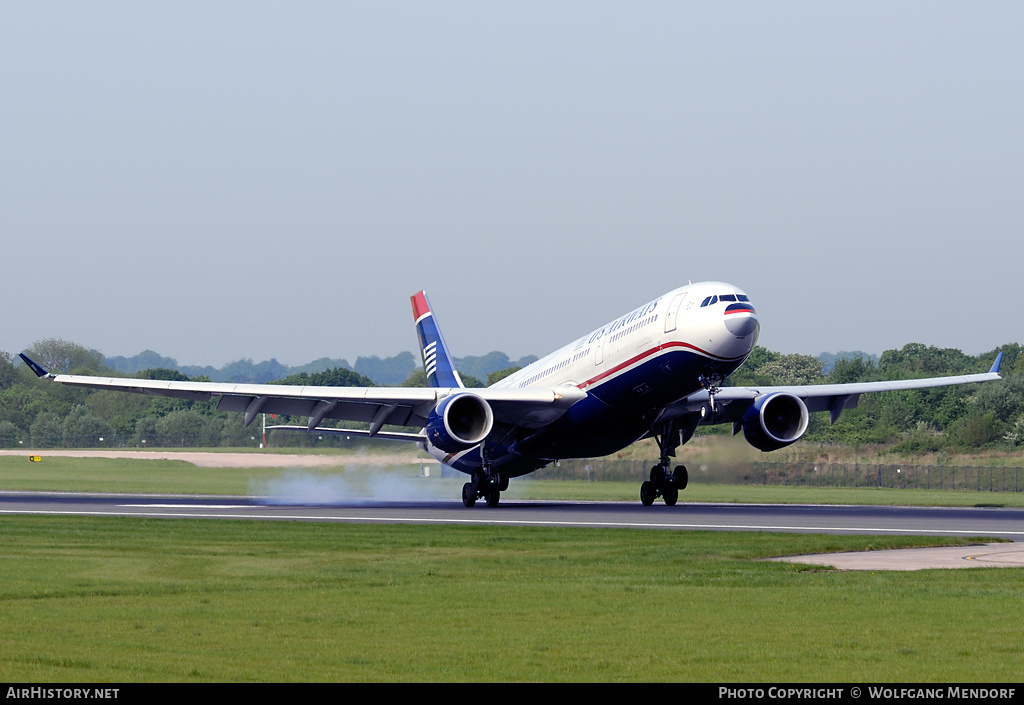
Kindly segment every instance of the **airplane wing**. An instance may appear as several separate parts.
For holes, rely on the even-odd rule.
[[[940,387],[967,384],[1002,379],[998,372],[1003,357],[1000,352],[988,373],[916,379],[840,384],[748,387],[724,387],[714,393],[714,403],[720,411],[712,423],[739,422],[748,408],[758,400],[777,394],[784,394],[799,398],[810,412],[829,410],[831,423],[835,423],[843,410],[855,408],[861,394],[867,393]],[[701,390],[667,408],[665,418],[670,418],[700,411],[709,407],[710,399],[708,391]]]
[[[491,389],[372,387],[335,387],[176,381],[56,374],[51,374],[23,354],[22,358],[37,375],[65,385],[147,394],[206,402],[219,396],[218,410],[244,412],[246,425],[250,424],[260,412],[308,417],[308,430],[314,430],[324,418],[370,423],[368,435],[399,440],[423,440],[413,434],[386,434],[380,430],[386,424],[418,428],[425,426],[431,412],[446,397],[469,394],[482,398],[490,405],[496,424],[534,428],[550,423],[587,394],[574,387],[514,389],[502,388]]]

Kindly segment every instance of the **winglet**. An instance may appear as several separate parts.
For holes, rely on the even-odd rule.
[[[992,366],[989,371],[991,373],[998,373],[1001,363],[1003,356],[1003,352],[999,352]]]
[[[43,368],[24,354],[25,353],[19,353],[19,355],[29,368],[40,378],[49,376],[48,371]]]
[[[460,388],[464,386],[455,370],[453,361],[432,312],[424,290],[411,296],[414,318],[424,366],[429,386],[434,387]]]

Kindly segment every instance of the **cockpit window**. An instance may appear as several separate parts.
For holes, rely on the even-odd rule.
[[[749,297],[744,294],[726,294],[722,295],[714,295],[706,297],[700,305],[702,307],[713,305],[719,302],[749,302]]]

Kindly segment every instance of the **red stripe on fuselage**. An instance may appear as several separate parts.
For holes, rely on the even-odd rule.
[[[725,358],[714,355],[707,351],[685,342],[672,342],[652,348],[636,356],[577,386],[581,389],[585,389],[596,384],[621,371],[626,368],[634,365],[643,359],[674,347],[679,347],[691,349],[702,355],[725,362],[732,361],[741,358]]]

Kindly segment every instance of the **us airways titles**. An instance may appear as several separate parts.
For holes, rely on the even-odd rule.
[[[654,312],[663,297],[659,298],[645,305],[622,317],[613,323],[598,330],[593,333],[586,344],[594,343],[606,334],[612,334],[617,330],[649,315]]]

